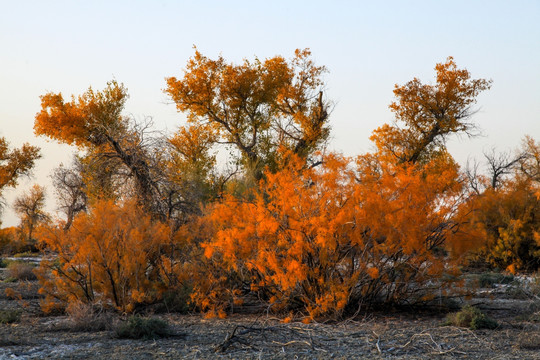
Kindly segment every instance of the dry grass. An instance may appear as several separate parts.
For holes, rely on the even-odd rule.
[[[528,331],[520,334],[517,339],[517,344],[518,348],[522,349],[531,350],[540,350],[540,333],[536,332]]]
[[[7,274],[8,278],[11,278],[22,281],[29,281],[36,280],[37,278],[34,272],[34,266],[30,265],[26,263],[20,262],[15,261],[10,263],[7,267]]]
[[[110,330],[112,327],[112,317],[100,309],[97,309],[91,305],[80,302],[76,302],[69,305],[66,310],[69,317],[69,329],[73,331],[99,331]]]

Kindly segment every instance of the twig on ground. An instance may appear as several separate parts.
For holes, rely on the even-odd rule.
[[[225,339],[221,344],[217,345],[214,349],[215,352],[223,352],[231,345],[236,332],[238,328],[238,325],[236,325],[231,332],[229,332],[225,338]]]
[[[377,338],[376,347],[380,355],[381,353],[382,355],[382,353],[381,349],[379,345],[380,341],[380,336],[374,331],[373,330],[374,335],[378,337]]]
[[[307,341],[297,340],[292,340],[290,341],[285,343],[281,343],[277,341],[272,341],[272,343],[282,346],[287,346],[295,344],[303,344],[307,345],[311,347],[313,347],[312,344]]]

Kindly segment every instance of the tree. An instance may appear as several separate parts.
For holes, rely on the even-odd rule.
[[[41,110],[36,116],[34,128],[37,135],[44,135],[63,143],[74,144],[87,151],[86,165],[95,167],[98,172],[91,172],[95,175],[91,181],[101,185],[105,184],[112,198],[126,194],[114,194],[115,190],[120,188],[119,183],[125,183],[127,179],[134,179],[135,195],[146,209],[155,216],[165,219],[167,212],[166,205],[161,200],[163,196],[160,184],[162,172],[154,158],[159,152],[154,145],[156,140],[149,135],[152,124],[150,118],[140,123],[121,115],[128,96],[126,88],[112,80],[103,91],[97,92],[90,88],[82,95],[66,103],[61,94],[48,93],[41,97]]]
[[[536,141],[530,136],[526,136],[523,142],[523,149],[524,155],[521,160],[520,169],[523,174],[533,181],[538,185],[540,185],[540,143]],[[540,196],[540,189],[538,193],[539,198]]]
[[[62,165],[54,170],[51,177],[55,188],[58,202],[60,206],[60,210],[66,214],[66,221],[64,226],[64,230],[68,230],[70,227],[76,214],[87,210],[88,199],[86,185],[84,181],[84,166],[82,161],[79,157],[75,157],[73,163],[72,167],[69,168]]]
[[[191,214],[200,212],[200,205],[206,203],[216,196],[218,183],[220,177],[215,172],[216,157],[211,151],[214,140],[213,132],[208,126],[195,124],[191,124],[187,126],[180,127],[174,136],[170,137],[167,141],[167,155],[162,166],[165,170],[166,174],[166,178],[170,181],[169,189],[182,195],[182,201],[180,205],[187,209],[186,213]],[[170,209],[174,209],[171,203]]]
[[[20,149],[10,149],[7,140],[0,136],[0,197],[1,199],[3,189],[6,187],[15,187],[18,183],[18,179],[22,176],[28,176],[35,164],[35,161],[41,157],[39,148],[32,146],[28,144],[24,144]]]
[[[488,176],[477,175],[477,183],[483,185],[477,188],[484,191],[476,191],[465,207],[471,208],[468,228],[477,228],[482,235],[482,245],[475,254],[471,257],[472,263],[502,269],[510,268],[516,270],[536,271],[540,266],[540,216],[540,206],[538,146],[532,137],[526,137],[523,142],[522,148],[512,156],[507,153],[497,154],[493,152],[485,155],[488,167]]]
[[[413,162],[424,161],[437,152],[444,151],[444,144],[449,135],[456,133],[474,135],[476,127],[470,120],[475,111],[472,107],[476,102],[476,98],[481,92],[490,88],[492,81],[483,79],[471,79],[470,73],[465,69],[459,69],[451,56],[445,63],[436,64],[436,85],[424,85],[416,78],[402,86],[395,84],[394,93],[397,99],[390,106],[396,117],[396,122],[392,125],[386,124],[373,132],[372,139],[380,150],[395,158],[398,162]]]
[[[328,120],[329,114],[329,103],[323,97],[323,82],[321,78],[326,69],[315,65],[310,57],[311,53],[307,50],[296,50],[294,59],[288,61],[278,56],[261,61],[257,59],[252,62],[245,60],[241,65],[229,64],[221,56],[216,60],[209,59],[197,51],[188,63],[183,79],[172,77],[168,78],[166,92],[176,104],[179,111],[187,112],[189,122],[197,125],[199,129],[208,131],[207,138],[212,139],[214,143],[232,144],[239,153],[239,159],[248,173],[256,179],[261,179],[263,169],[267,166],[275,170],[279,147],[284,147],[306,159],[324,144],[329,134]]]
[[[484,156],[486,159],[488,167],[488,171],[490,178],[490,184],[491,188],[495,189],[502,186],[502,181],[504,176],[508,175],[515,171],[518,165],[524,161],[528,156],[526,152],[521,152],[513,156],[506,152],[496,154],[494,149],[489,153],[484,153]]]
[[[35,244],[34,234],[34,230],[39,223],[48,219],[48,216],[44,210],[46,197],[44,188],[36,184],[27,193],[23,194],[16,198],[13,207],[16,213],[20,216],[21,222],[20,226],[21,232],[24,236],[27,244]]]

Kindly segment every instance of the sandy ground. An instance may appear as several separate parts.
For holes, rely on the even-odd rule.
[[[129,340],[115,338],[113,331],[97,331],[83,332],[70,329],[70,319],[65,316],[40,316],[38,304],[37,283],[13,283],[1,281],[0,286],[0,310],[21,309],[21,302],[5,297],[5,289],[9,287],[19,287],[27,305],[18,323],[0,325],[0,359],[363,359],[540,359],[540,300],[523,294],[510,286],[479,290],[480,296],[469,301],[481,308],[501,324],[496,330],[473,330],[450,326],[442,326],[445,314],[394,312],[370,314],[358,319],[326,324],[283,323],[278,319],[267,316],[245,315],[233,315],[226,319],[205,319],[200,315],[159,314],[154,316],[167,320],[171,325],[172,337],[156,340]]]

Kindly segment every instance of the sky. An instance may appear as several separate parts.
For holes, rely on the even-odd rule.
[[[526,134],[540,141],[540,0],[495,1],[437,1],[433,0],[357,1],[291,1],[203,1],[113,1],[53,1],[0,0],[0,134],[17,148],[26,142],[41,147],[43,158],[39,160],[31,178],[22,180],[17,189],[3,192],[7,206],[2,215],[2,226],[17,226],[18,219],[9,207],[17,196],[36,183],[47,186],[49,212],[54,212],[56,206],[49,176],[60,163],[69,164],[75,148],[36,137],[33,133],[34,118],[40,107],[40,96],[48,92],[61,92],[66,97],[83,93],[90,86],[99,91],[113,78],[127,86],[130,95],[125,111],[136,117],[152,116],[156,129],[171,133],[185,122],[185,116],[179,113],[163,91],[166,77],[181,77],[188,60],[194,53],[194,46],[210,59],[219,56],[236,63],[256,57],[262,59],[278,55],[291,58],[296,48],[310,48],[315,62],[328,68],[325,78],[327,96],[335,104],[331,115],[332,137],[329,149],[353,156],[373,149],[368,137],[374,129],[394,119],[387,106],[392,102],[394,84],[403,84],[417,76],[424,83],[434,82],[434,66],[452,56],[460,68],[467,68],[474,78],[493,79],[492,89],[479,95],[474,121],[482,130],[482,136],[475,138],[454,138],[449,143],[449,150],[462,165],[470,158],[482,159],[482,153],[494,147],[502,152],[517,148]]]

